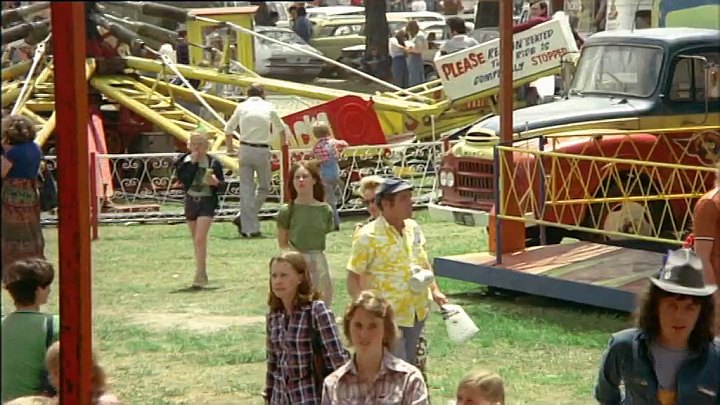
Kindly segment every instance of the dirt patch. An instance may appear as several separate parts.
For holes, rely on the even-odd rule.
[[[201,314],[177,313],[134,313],[127,315],[129,323],[137,325],[149,326],[150,328],[158,330],[175,329],[181,329],[209,333],[215,332],[233,326],[255,324],[265,322],[265,316],[225,316]]]

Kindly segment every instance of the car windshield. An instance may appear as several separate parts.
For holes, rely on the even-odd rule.
[[[586,46],[579,62],[570,91],[577,93],[594,93],[613,94],[642,97],[648,97],[653,93],[657,85],[662,62],[663,52],[660,48],[620,45]]]
[[[297,44],[306,44],[306,42],[293,31],[277,30],[266,30],[258,32],[261,34],[284,43]],[[269,45],[272,43],[269,41],[264,39],[260,39],[260,43],[264,45]]]

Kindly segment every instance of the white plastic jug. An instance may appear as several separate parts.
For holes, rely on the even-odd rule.
[[[441,306],[441,312],[444,320],[448,335],[451,341],[456,344],[463,344],[470,340],[475,334],[479,332],[479,328],[474,323],[467,313],[459,305],[449,304]]]
[[[434,279],[434,275],[432,271],[423,268],[419,266],[411,266],[411,276],[409,282],[411,290],[416,293],[426,293],[428,289],[432,283]]]

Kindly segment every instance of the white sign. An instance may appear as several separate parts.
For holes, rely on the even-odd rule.
[[[514,55],[513,80],[520,80],[559,68],[563,56],[568,53],[578,52],[567,17],[564,13],[559,13],[551,20],[514,35]],[[499,38],[498,38],[465,50],[437,58],[434,63],[443,83],[444,92],[449,99],[456,100],[498,87],[500,78],[500,55]]]

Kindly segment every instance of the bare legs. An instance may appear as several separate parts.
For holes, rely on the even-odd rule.
[[[193,286],[198,287],[203,287],[208,283],[206,267],[207,251],[208,233],[213,221],[211,217],[200,216],[196,221],[188,221],[188,225],[191,233],[194,249],[194,253],[196,264],[196,274],[194,279]]]

